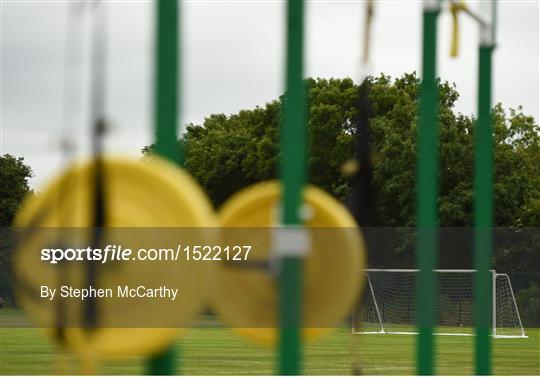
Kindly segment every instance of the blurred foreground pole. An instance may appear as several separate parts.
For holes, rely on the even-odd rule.
[[[155,152],[168,160],[179,164],[183,163],[183,156],[179,152],[177,140],[177,121],[179,112],[178,105],[178,76],[179,64],[178,41],[178,27],[179,9],[177,0],[158,0],[156,4],[155,33],[154,94],[154,124],[156,137],[155,144]],[[147,373],[151,375],[173,375],[177,373],[177,352],[172,345],[150,359],[147,366]]]
[[[284,226],[297,225],[301,224],[299,213],[302,202],[302,193],[306,178],[307,163],[306,156],[306,109],[305,90],[303,80],[303,40],[304,18],[304,4],[302,0],[288,0],[287,5],[287,23],[286,92],[281,130],[281,146],[282,158],[280,168],[280,176],[283,188],[282,207],[282,221]],[[296,375],[301,373],[301,316],[302,258],[298,250],[292,250],[288,255],[282,257],[279,278],[279,368],[278,373],[282,375]]]
[[[493,243],[493,154],[491,108],[491,95],[492,57],[495,44],[495,1],[485,2],[481,4],[481,12],[485,17],[486,22],[480,23],[478,97],[478,118],[475,133],[475,165],[474,188],[474,221],[475,229],[474,246],[475,264],[477,271],[475,285],[475,305],[476,347],[476,375],[491,375],[491,341],[490,337],[493,333],[492,320],[492,285],[497,284],[490,274]]]
[[[423,36],[422,79],[420,93],[419,115],[417,135],[417,176],[416,181],[417,189],[417,263],[419,270],[417,285],[418,304],[417,317],[418,334],[417,341],[417,375],[431,375],[435,373],[433,330],[436,311],[435,298],[435,274],[433,270],[436,268],[438,248],[438,210],[437,206],[438,190],[438,94],[436,78],[436,60],[437,20],[440,8],[439,2],[435,0],[425,0],[423,12]]]
[[[180,69],[179,38],[179,9],[177,0],[158,0],[156,4],[156,19],[154,77],[154,123],[156,140],[155,150],[159,155],[179,164],[183,164],[183,155],[178,146],[177,137],[177,120],[179,116],[179,102],[178,73]]]

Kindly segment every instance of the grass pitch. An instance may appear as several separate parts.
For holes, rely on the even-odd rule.
[[[363,374],[381,374],[404,375],[415,374],[415,335],[351,335],[349,329],[336,329],[331,335],[316,343],[307,346],[304,351],[304,374],[344,375],[351,374],[353,365],[360,365]],[[256,345],[239,337],[231,329],[202,327],[193,329],[177,345],[180,370],[182,374],[205,375],[230,375],[275,374],[277,354],[273,351]],[[53,345],[40,329],[18,328],[0,328],[0,375],[16,375],[27,374],[32,375],[55,374],[78,374],[77,362],[71,357],[65,357],[61,368]],[[493,373],[503,375],[540,375],[540,329],[525,329],[529,339],[493,339]],[[438,360],[437,359],[437,374],[469,375],[474,373],[474,337],[452,336],[438,336],[436,340]],[[99,369],[99,373],[112,375],[133,374],[143,374],[145,370],[144,360],[135,358],[106,361]]]

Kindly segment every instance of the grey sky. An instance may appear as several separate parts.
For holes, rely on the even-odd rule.
[[[211,113],[232,113],[244,108],[251,108],[276,98],[283,89],[284,29],[284,6],[282,2],[197,1],[185,3],[183,10],[183,86],[182,121],[199,123]],[[31,184],[39,189],[61,166],[59,141],[62,134],[62,84],[64,77],[65,38],[68,3],[59,1],[5,1],[1,1],[1,121],[0,152],[24,157],[36,174]],[[107,2],[109,24],[107,110],[114,127],[107,140],[107,149],[112,152],[138,154],[141,148],[152,141],[151,117],[153,2]],[[525,112],[538,118],[539,5],[537,1],[500,1],[498,41],[494,65],[494,100],[508,107],[523,105]],[[307,9],[306,76],[357,78],[361,44],[360,40],[363,20],[363,2],[309,2]],[[394,76],[420,69],[421,3],[417,1],[381,1],[376,4],[370,73],[382,72]],[[461,95],[457,108],[465,114],[475,113],[477,69],[477,25],[463,16],[461,22],[461,55],[453,61],[448,55],[450,40],[450,15],[445,11],[439,21],[439,74],[443,79],[455,82]],[[88,151],[89,14],[85,14],[76,26],[82,31],[80,63],[68,66],[73,82],[69,116],[71,133],[76,136],[79,155]]]

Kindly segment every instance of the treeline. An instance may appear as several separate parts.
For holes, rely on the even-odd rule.
[[[528,228],[527,238],[506,229],[501,229],[496,235],[494,266],[498,271],[510,273],[525,306],[537,305],[536,318],[540,317],[540,297],[534,295],[540,285],[540,239],[537,228],[540,223],[540,129],[534,118],[523,113],[522,108],[506,110],[498,103],[491,112],[494,125],[494,197],[495,203],[494,224],[501,228]],[[229,115],[213,113],[200,124],[190,124],[179,143],[185,150],[185,167],[200,183],[216,206],[222,204],[228,197],[242,188],[258,181],[277,178],[280,158],[279,141],[279,128],[282,105],[287,96],[283,96],[263,106]],[[377,227],[415,227],[416,128],[420,78],[413,72],[395,79],[382,75],[369,79],[371,109],[370,120],[373,173]],[[439,192],[439,219],[442,227],[461,228],[441,233],[440,268],[472,268],[473,182],[475,117],[459,113],[454,108],[459,95],[454,84],[439,81],[440,161]],[[308,154],[309,182],[325,189],[341,200],[345,200],[351,191],[349,179],[341,173],[343,164],[354,155],[356,129],[353,120],[357,114],[358,86],[350,79],[310,79],[306,80],[309,103],[309,147]],[[406,242],[390,237],[383,242],[386,247],[371,247],[369,258],[371,267],[415,267],[414,238]],[[151,150],[151,146],[144,149],[145,154]]]
[[[229,115],[219,114],[211,115],[200,125],[190,124],[179,143],[185,150],[185,167],[201,184],[215,205],[219,206],[231,195],[249,184],[278,177],[280,109],[285,96],[263,106]],[[419,79],[415,74],[405,74],[394,80],[384,75],[370,79],[370,84],[373,179],[377,217],[375,227],[415,227],[416,128]],[[537,227],[540,223],[540,128],[533,117],[525,115],[520,109],[505,111],[500,103],[491,110],[494,126],[494,195],[495,205],[494,222],[497,227]],[[341,200],[345,200],[351,191],[349,179],[341,173],[343,164],[354,155],[354,120],[359,87],[350,79],[306,79],[309,102],[309,182],[325,189]],[[441,227],[471,227],[473,223],[473,180],[474,128],[476,120],[473,116],[457,113],[454,107],[459,95],[455,87],[447,82],[439,82],[440,102],[440,145],[439,218]],[[523,250],[515,257],[495,255],[495,264],[507,271],[527,271],[540,265],[540,251]],[[370,255],[372,264],[377,266],[414,265],[414,255]],[[441,256],[446,267],[470,266],[470,251],[456,255]],[[144,149],[144,154],[151,150],[151,146]]]

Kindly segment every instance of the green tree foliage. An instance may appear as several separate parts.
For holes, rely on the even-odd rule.
[[[279,158],[279,129],[282,97],[263,106],[229,115],[219,114],[208,116],[201,125],[189,124],[182,140],[186,151],[186,167],[202,185],[216,206],[243,187],[261,180],[277,178]],[[415,225],[416,124],[420,78],[413,73],[393,79],[385,75],[369,78],[370,86],[373,175],[379,226],[398,227],[411,227]],[[498,103],[492,110],[494,125],[495,179],[495,224],[500,227],[537,227],[540,223],[540,129],[533,118],[524,114],[521,109],[507,111]],[[309,101],[309,180],[342,200],[350,193],[349,180],[341,174],[341,166],[354,154],[353,129],[352,120],[356,114],[358,87],[351,79],[310,79],[306,79]],[[440,104],[440,150],[439,213],[441,225],[447,227],[471,227],[473,222],[473,166],[475,117],[458,113],[454,108],[459,95],[454,85],[439,80]],[[450,232],[441,243],[441,266],[448,268],[466,268],[472,266],[471,232],[461,232],[459,237],[455,237],[456,232]],[[496,267],[504,271],[530,271],[531,266],[539,265],[539,251],[532,246],[518,251],[508,245],[509,241],[497,246],[495,257]],[[388,239],[395,247],[386,255],[370,255],[370,265],[382,267],[414,267],[414,240],[405,243],[396,232],[395,240]],[[522,286],[527,286],[531,279],[527,279]],[[537,273],[533,280],[540,280]]]
[[[15,240],[13,234],[9,228],[12,224],[15,216],[25,196],[31,192],[29,187],[28,180],[32,175],[32,171],[30,167],[24,163],[23,158],[17,158],[9,154],[0,156],[0,296],[6,305],[13,305],[14,302],[13,293],[10,287],[11,265],[10,259]]]
[[[215,205],[219,205],[230,195],[249,184],[265,179],[276,178],[279,158],[279,126],[282,97],[261,107],[227,116],[223,114],[212,115],[205,119],[202,125],[189,124],[183,140],[186,150],[186,167],[205,188]],[[391,226],[414,226],[416,112],[418,96],[419,78],[414,74],[405,74],[394,80],[384,75],[370,79],[372,112],[371,120],[374,176],[380,225]],[[540,129],[533,118],[522,113],[521,109],[506,112],[499,103],[492,111],[495,140],[495,223],[499,226],[536,226],[540,224]],[[342,164],[353,155],[353,132],[351,120],[357,111],[354,105],[357,99],[358,88],[351,79],[306,79],[310,102],[309,113],[309,158],[310,182],[322,187],[342,199],[349,193],[348,181],[340,172]],[[472,197],[474,117],[456,113],[454,107],[459,95],[454,86],[446,82],[439,82],[440,100],[440,221],[443,226],[472,226],[473,201]]]
[[[9,154],[0,156],[0,226],[5,227],[10,226],[23,199],[27,194],[31,192],[28,181],[33,175],[31,168],[25,164],[23,158],[17,158]]]

